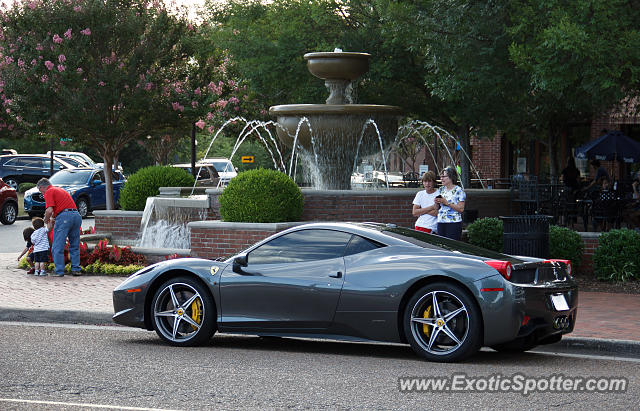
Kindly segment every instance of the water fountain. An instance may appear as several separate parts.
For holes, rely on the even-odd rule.
[[[308,53],[304,55],[310,73],[324,81],[331,94],[324,104],[296,104],[272,106],[269,110],[270,114],[278,119],[277,134],[282,143],[294,149],[298,147],[302,150],[302,156],[308,158],[316,169],[312,174],[314,187],[320,189],[332,189],[345,190],[350,189],[351,176],[356,157],[384,151],[385,147],[395,138],[401,109],[395,106],[362,104],[354,104],[353,90],[355,81],[368,71],[370,54],[338,51]]]

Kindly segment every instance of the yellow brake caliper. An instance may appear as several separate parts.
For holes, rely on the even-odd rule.
[[[192,318],[197,324],[201,324],[202,318],[202,304],[200,300],[196,298],[192,304],[191,308],[192,314]],[[192,326],[193,330],[197,330],[195,326],[191,325]]]
[[[424,312],[423,318],[429,318],[430,316],[431,311],[432,307],[430,305]],[[429,336],[429,325],[425,324],[423,324],[423,333]]]

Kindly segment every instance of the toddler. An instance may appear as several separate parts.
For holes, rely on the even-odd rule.
[[[28,265],[31,267],[27,274],[32,274],[35,272],[35,268],[33,266],[33,245],[31,241],[31,236],[35,230],[31,227],[28,227],[23,230],[23,238],[26,242],[26,245],[24,249],[18,257],[17,260],[20,261],[23,256],[27,254],[26,258]]]
[[[42,218],[34,218],[32,223],[35,230],[31,236],[31,241],[33,244],[34,250],[33,255],[35,263],[35,271],[34,275],[39,276],[46,276],[47,274],[45,268],[49,260],[49,241],[47,235],[47,229]]]

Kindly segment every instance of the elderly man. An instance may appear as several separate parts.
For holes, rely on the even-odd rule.
[[[80,234],[82,219],[77,210],[76,204],[70,194],[63,189],[52,185],[47,178],[41,178],[37,184],[37,189],[44,195],[46,208],[44,220],[49,230],[51,229],[51,223],[55,221],[52,246],[51,246],[53,258],[55,266],[55,272],[54,276],[60,277],[64,276],[65,265],[64,250],[67,236],[70,244],[69,251],[71,262],[71,275],[81,275],[79,243],[80,243]]]

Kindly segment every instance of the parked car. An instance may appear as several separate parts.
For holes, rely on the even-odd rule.
[[[18,214],[18,200],[17,191],[6,183],[0,177],[0,221],[2,224],[9,225],[14,223]]]
[[[418,355],[428,360],[445,362],[458,361],[473,355],[484,345],[500,351],[526,351],[540,344],[556,343],[573,330],[577,316],[578,288],[571,274],[571,263],[566,260],[547,260],[506,255],[461,242],[389,224],[369,223],[313,223],[298,226],[276,234],[223,261],[192,258],[163,261],[136,272],[114,290],[113,300],[116,323],[155,331],[162,340],[174,346],[205,345],[214,332],[242,333],[272,336],[298,336],[373,340],[409,344]]]
[[[20,183],[28,182],[35,183],[42,177],[49,177],[52,175],[50,169],[51,159],[49,156],[41,154],[19,154],[15,155],[6,155],[0,156],[0,176],[8,185],[17,190]],[[74,166],[60,158],[54,157],[53,169],[54,173],[60,170],[75,168]]]
[[[198,164],[208,164],[212,165],[216,170],[218,174],[220,179],[218,185],[221,186],[227,186],[230,180],[237,176],[237,169],[235,168],[230,160],[223,158],[206,158],[198,162]]]
[[[76,204],[78,211],[83,218],[87,216],[93,210],[106,208],[106,192],[104,178],[104,173],[102,169],[86,168],[76,168],[78,169],[62,170],[53,175],[50,180],[53,185],[63,188],[70,193]],[[24,203],[25,212],[32,216],[44,216],[45,206],[44,196],[35,187],[25,192]],[[120,192],[125,182],[124,176],[119,172],[112,172],[113,191],[114,203],[118,203]]]
[[[14,149],[0,149],[0,155],[7,155],[14,154],[18,154],[18,152]]]
[[[196,163],[196,171],[197,181],[198,185],[205,186],[215,187],[219,184],[220,178],[218,172],[212,164],[202,163]],[[186,171],[190,174],[192,174],[191,167],[191,163],[185,163],[181,164],[177,164],[173,165],[173,167],[182,169]]]
[[[61,151],[54,151],[54,156],[66,158],[71,158],[81,162],[86,166],[91,167],[96,167],[97,163],[87,155],[81,152]],[[51,152],[47,151],[47,155],[49,156]]]

